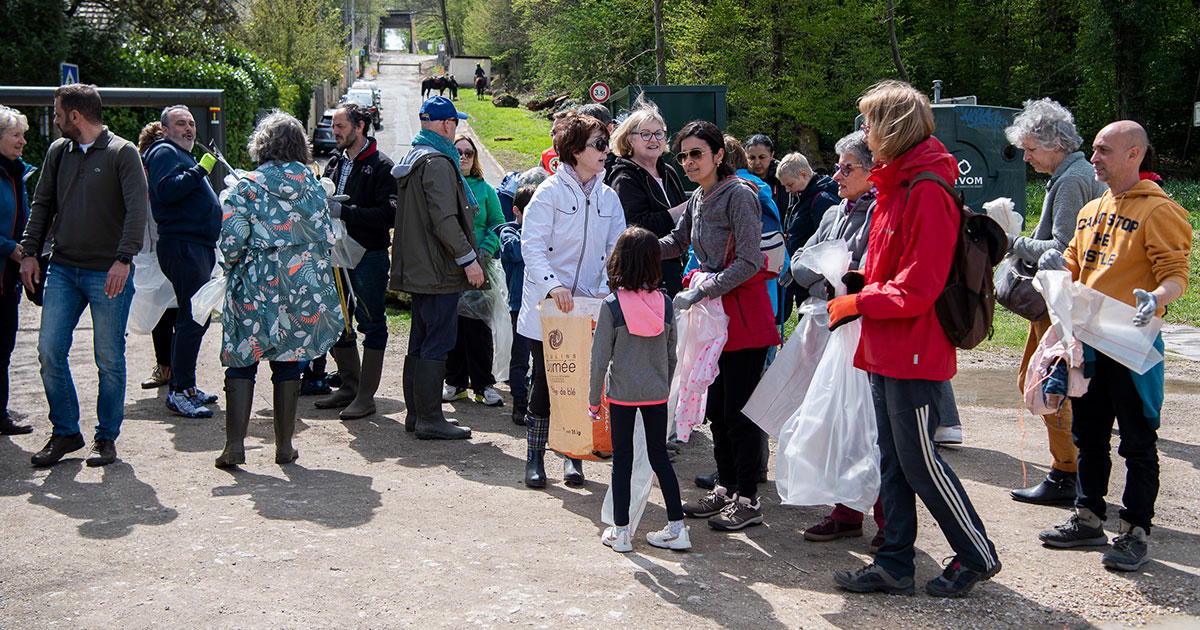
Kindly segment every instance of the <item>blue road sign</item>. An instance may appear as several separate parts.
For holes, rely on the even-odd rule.
[[[60,85],[65,85],[79,83],[79,71],[77,65],[65,62],[60,62]]]

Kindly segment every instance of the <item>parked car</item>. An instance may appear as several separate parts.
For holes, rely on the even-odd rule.
[[[374,129],[382,129],[381,114],[373,92],[368,88],[350,88],[342,98],[343,103],[349,102],[368,109],[372,114]]]
[[[378,107],[381,105],[381,92],[376,82],[363,79],[358,79],[352,84],[351,89],[371,89],[375,106]]]
[[[337,148],[332,129],[332,118],[336,110],[334,109],[326,109],[321,118],[316,125],[312,138],[313,153],[316,155],[335,152]]]

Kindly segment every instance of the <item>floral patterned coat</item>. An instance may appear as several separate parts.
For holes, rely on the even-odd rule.
[[[334,240],[327,211],[325,193],[310,170],[301,163],[268,162],[241,177],[223,203],[223,219],[219,242],[227,281],[222,321],[223,327],[222,364],[228,367],[244,367],[262,360],[285,361],[306,361],[321,356],[334,344],[345,326],[329,255]]]

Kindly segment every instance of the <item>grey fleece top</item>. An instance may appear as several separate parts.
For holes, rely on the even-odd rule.
[[[689,199],[684,213],[672,232],[660,240],[663,259],[677,258],[687,253],[689,245],[695,251],[700,270],[717,274],[701,287],[706,296],[713,299],[723,296],[752,277],[767,264],[761,249],[762,217],[756,187],[741,178],[730,176],[716,183],[708,193],[698,192]]]
[[[1083,152],[1077,151],[1063,159],[1048,182],[1041,216],[1032,237],[1017,237],[1011,251],[1025,261],[1036,264],[1042,254],[1051,249],[1065,250],[1076,230],[1076,218],[1079,211],[1086,203],[1101,196],[1108,187],[1095,179],[1095,171]]]
[[[676,324],[670,298],[658,291],[664,301],[664,330],[655,337],[645,337],[632,334],[629,330],[616,293],[612,293],[605,298],[598,315],[592,344],[589,398],[589,404],[594,407],[601,404],[602,386],[605,398],[618,404],[658,404],[668,400],[672,380],[676,365]]]
[[[859,270],[867,248],[871,217],[876,204],[875,191],[870,191],[852,203],[845,199],[841,200],[840,204],[827,210],[824,214],[817,230],[802,247],[793,253],[790,264],[790,271],[797,285],[806,288],[811,294],[826,279],[820,272],[800,263],[801,256],[804,250],[827,240],[845,239],[852,256],[849,270]]]

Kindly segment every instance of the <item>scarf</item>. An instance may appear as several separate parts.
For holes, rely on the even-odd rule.
[[[421,129],[416,134],[411,142],[412,146],[423,145],[429,146],[452,159],[458,172],[458,168],[460,154],[452,142],[440,135],[429,130]],[[459,173],[459,180],[465,191],[469,205],[477,208],[479,205],[473,193],[460,172]]]
[[[577,172],[570,165],[565,162],[561,162],[559,168],[560,172],[565,172],[572,180],[579,184],[585,196],[589,195],[598,182],[602,181],[606,171],[602,169],[586,183],[583,182]]]

